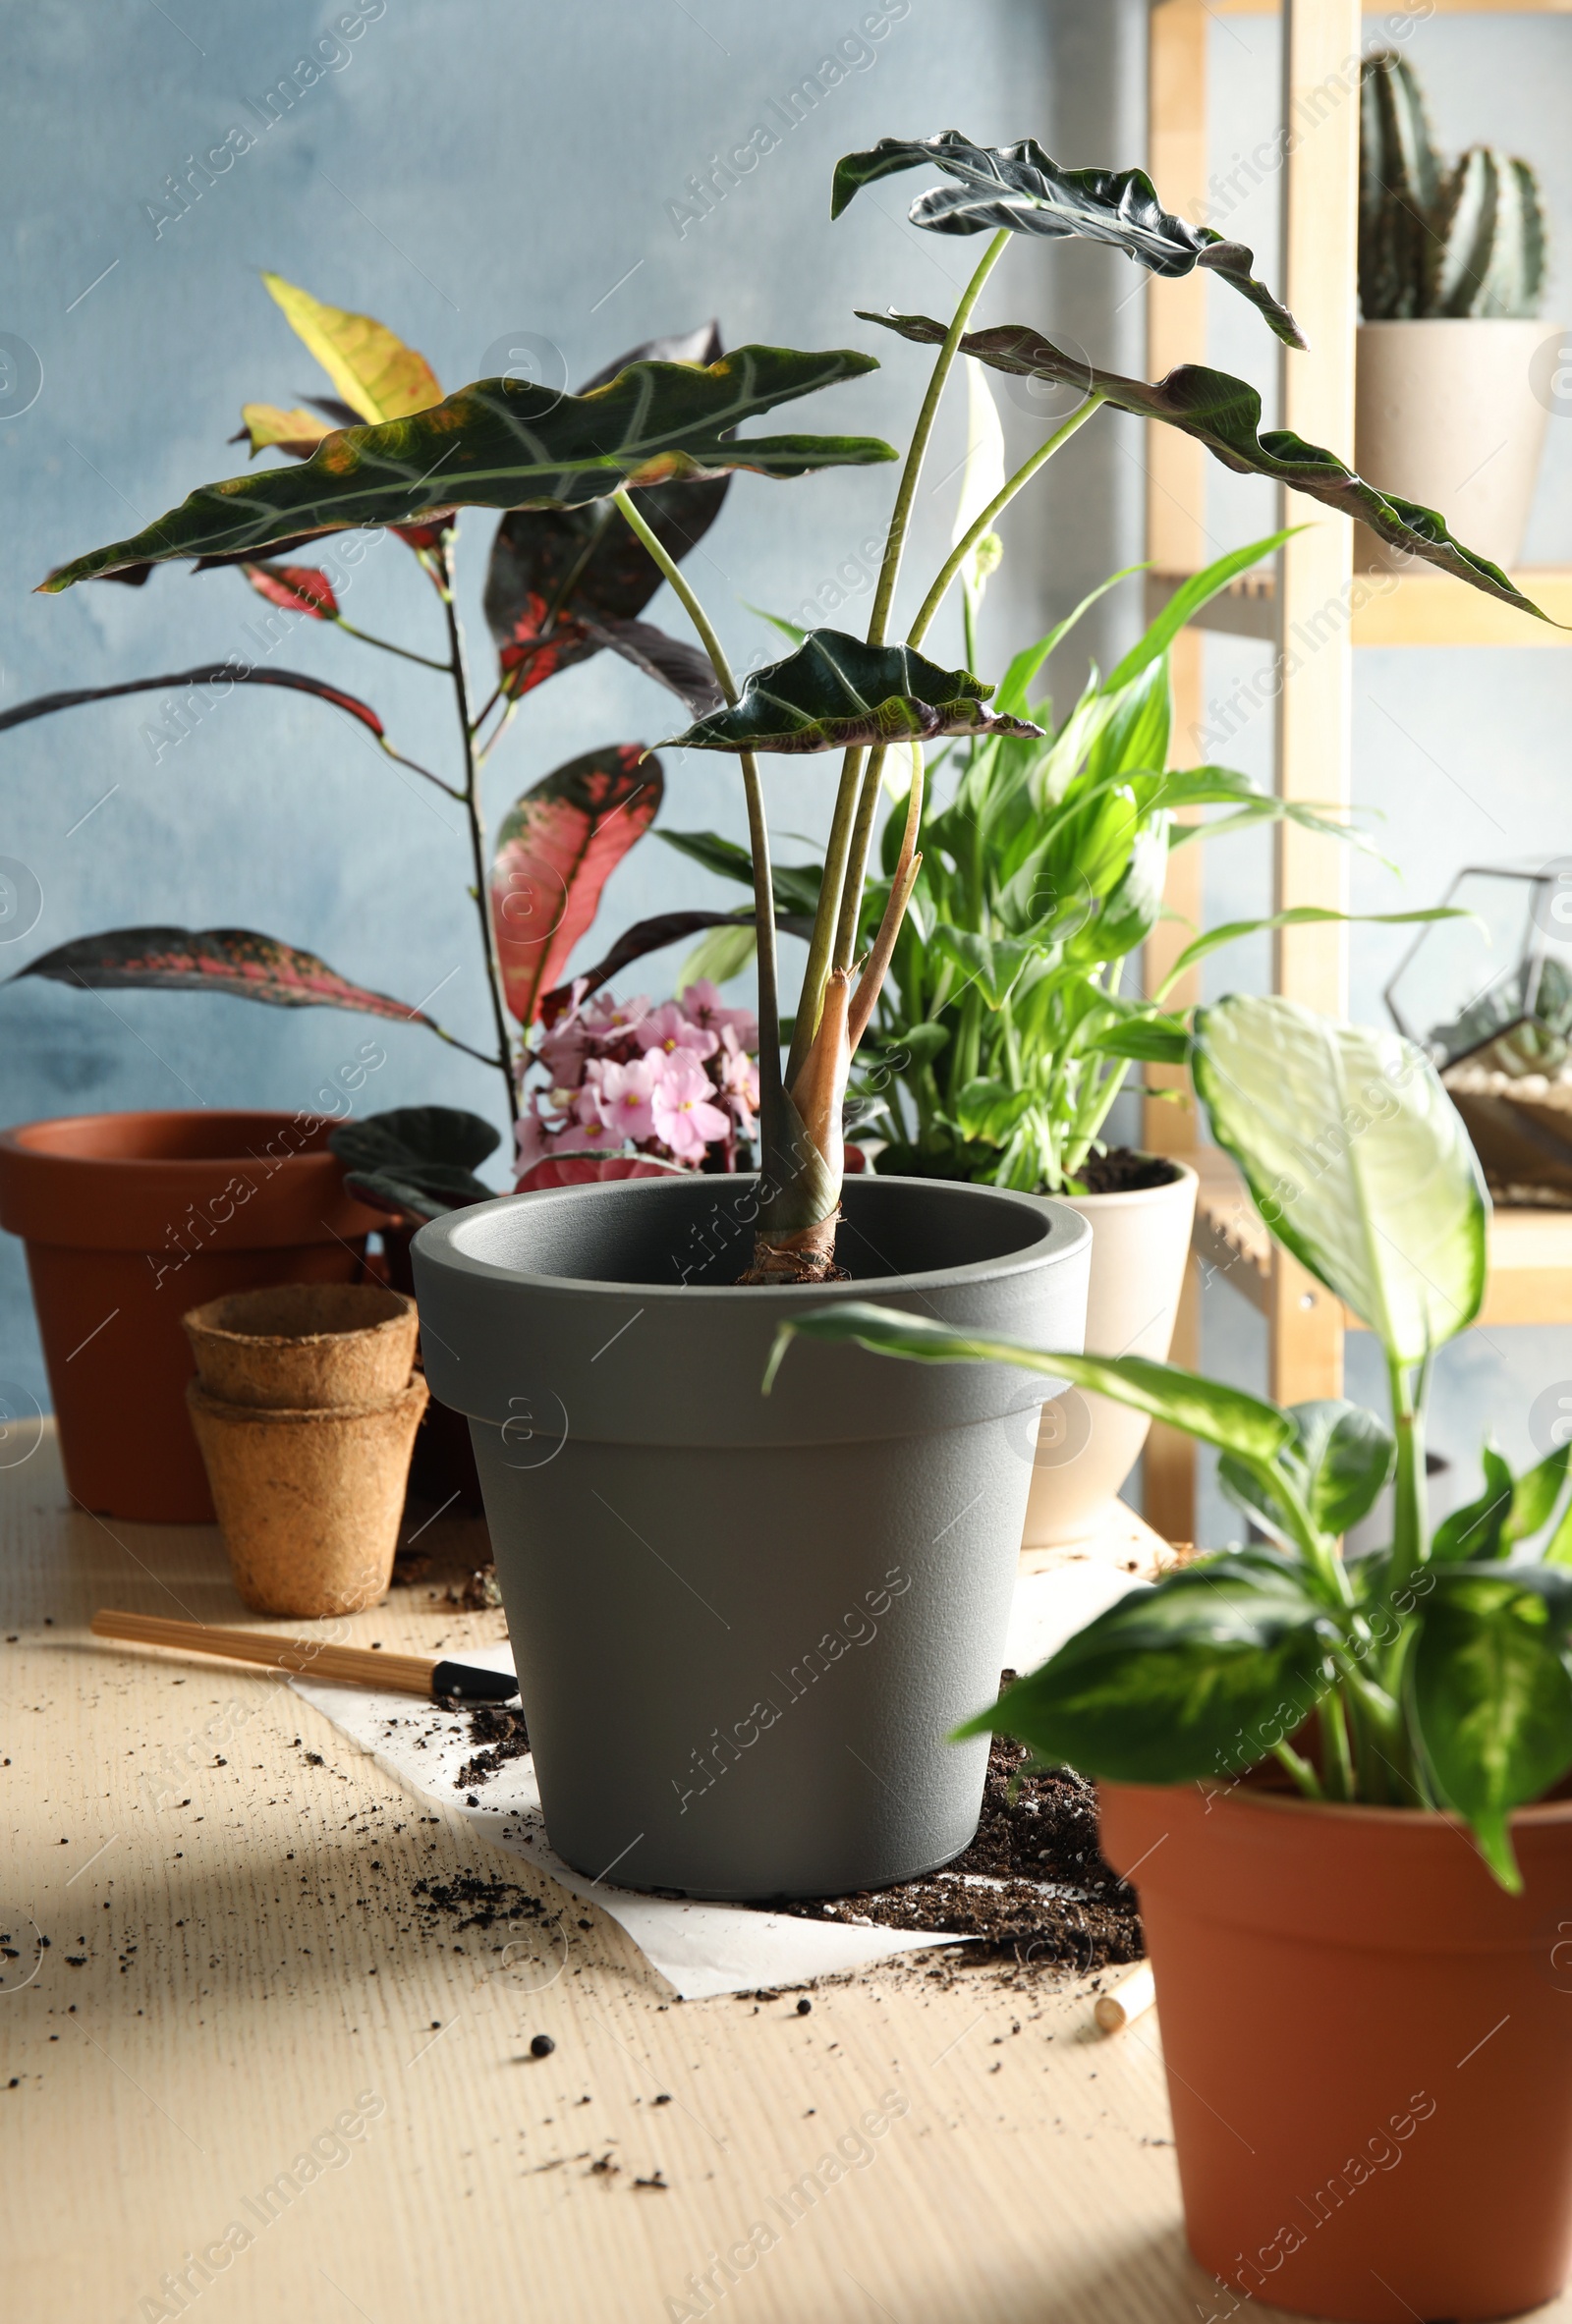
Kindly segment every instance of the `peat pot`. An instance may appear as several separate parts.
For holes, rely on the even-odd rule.
[[[1254,1789],[1098,1787],[1103,1854],[1137,1888],[1153,1969],[1189,2244],[1200,2264],[1227,2282],[1236,2301],[1217,2315],[1251,2314],[1249,2303],[1356,2324],[1504,2318],[1549,2301],[1567,2278],[1572,2239],[1572,1800],[1533,1804],[1510,1818],[1525,1893],[1501,1891],[1461,1827],[1437,1813],[1321,1804]]]
[[[94,1115],[41,1121],[0,1133],[0,1226],[24,1239],[69,1491],[87,1510],[146,1522],[211,1522],[215,1511],[184,1398],[194,1362],[181,1320],[186,1310],[238,1291],[278,1284],[350,1281],[362,1268],[365,1235],[381,1218],[345,1192],[342,1167],[324,1144],[331,1124],[313,1115],[207,1110]]]
[[[1125,1191],[1066,1195],[1061,1199],[1089,1222],[1093,1233],[1085,1345],[1088,1353],[1103,1356],[1137,1355],[1163,1361],[1168,1355],[1185,1279],[1199,1181],[1190,1166],[1166,1156],[1171,1174],[1166,1183]],[[1041,1414],[1023,1545],[1032,1548],[1074,1544],[1096,1532],[1141,1454],[1151,1425],[1148,1417],[1102,1397],[1073,1388],[1044,1407]]]
[[[1554,331],[1542,320],[1503,318],[1422,318],[1362,324],[1357,333],[1356,395],[1356,467],[1388,492],[1443,513],[1454,537],[1493,563],[1510,568],[1519,558],[1536,484],[1550,406],[1536,391],[1535,358]],[[1369,569],[1400,572],[1421,562],[1360,527],[1357,562]]]
[[[1007,1365],[911,1363],[803,1341],[793,1348],[768,1400],[759,1387],[777,1324],[811,1307],[867,1297],[951,1324],[1081,1348],[1091,1230],[1066,1208],[1001,1190],[898,1178],[849,1178],[837,1254],[853,1280],[819,1288],[737,1288],[753,1245],[756,1180],[694,1175],[536,1191],[469,1208],[424,1226],[413,1245],[427,1373],[434,1394],[469,1415],[548,1833],[557,1853],[586,1875],[721,1900],[842,1894],[909,1878],[950,1860],[976,1833],[987,1756],[986,1739],[952,1745],[948,1732],[997,1692],[1031,1469],[1020,1419],[1054,1384]]]

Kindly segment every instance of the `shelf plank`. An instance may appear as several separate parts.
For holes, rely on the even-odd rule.
[[[1410,10],[1417,18],[1431,14],[1496,15],[1572,15],[1572,0],[1428,0],[1428,6]],[[1279,0],[1210,0],[1209,13],[1221,17],[1244,16],[1276,16],[1280,11]],[[1173,0],[1157,0],[1158,8],[1173,4]],[[1370,14],[1384,13],[1371,9]]]
[[[1447,575],[1430,571],[1404,574],[1355,573],[1349,592],[1352,641],[1356,647],[1455,646],[1572,647],[1572,567],[1523,568],[1511,578],[1551,619],[1542,623]],[[1274,572],[1263,567],[1241,577],[1198,615],[1192,627],[1273,641],[1276,634],[1276,584]],[[1152,620],[1188,577],[1172,571],[1151,571],[1146,579],[1147,616]],[[1321,615],[1314,633],[1301,641],[1313,648],[1324,639],[1328,623],[1341,617]]]
[[[1572,1210],[1496,1207],[1490,1225],[1488,1285],[1479,1324],[1572,1324]],[[1272,1240],[1227,1154],[1207,1146],[1186,1157],[1201,1175],[1193,1245],[1205,1284],[1224,1279],[1263,1313],[1267,1312],[1272,1260]],[[1344,1308],[1344,1328],[1364,1329],[1360,1319]]]

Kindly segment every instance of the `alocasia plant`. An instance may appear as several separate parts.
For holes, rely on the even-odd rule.
[[[814,1282],[834,1273],[845,1100],[854,1055],[870,1023],[919,875],[926,742],[951,736],[1037,740],[1041,730],[975,675],[928,659],[921,649],[952,583],[968,575],[1010,499],[1107,403],[1189,430],[1230,467],[1269,476],[1370,522],[1390,540],[1489,592],[1523,604],[1504,575],[1454,543],[1439,516],[1375,492],[1328,451],[1259,427],[1260,404],[1245,383],[1188,365],[1154,386],[1069,364],[1084,399],[979,511],[928,587],[903,641],[890,637],[896,590],[935,415],[958,354],[1030,374],[1062,379],[1068,360],[1024,325],[970,332],[980,296],[1013,235],[1095,240],[1161,277],[1207,267],[1251,303],[1289,347],[1302,343],[1292,318],[1255,275],[1250,251],[1170,215],[1141,171],[1063,170],[1033,141],[988,149],[952,131],[930,139],[889,139],[837,165],[831,214],[841,214],[863,186],[895,172],[929,165],[945,180],[912,204],[911,222],[928,231],[989,238],[948,325],[911,317],[874,318],[938,350],[901,467],[865,637],[816,628],[741,686],[678,559],[714,512],[709,503],[671,504],[671,491],[708,492],[737,469],[779,479],[900,457],[867,436],[741,436],[756,415],[876,367],[858,351],[646,349],[575,397],[508,379],[482,381],[445,399],[378,326],[296,300],[290,319],[320,348],[353,415],[331,407],[319,442],[310,413],[250,412],[251,436],[309,458],[201,488],[143,531],[60,567],[43,585],[50,590],[178,558],[278,562],[317,535],[376,524],[402,530],[439,583],[463,726],[466,803],[478,898],[488,884],[477,767],[523,692],[546,670],[609,644],[672,686],[690,703],[690,722],[672,744],[736,755],[747,808],[758,980],[760,1196],[752,1282]],[[835,750],[843,757],[822,870],[812,898],[784,896],[773,868],[757,754]],[[487,612],[502,646],[503,676],[478,720],[468,709],[449,566],[453,511],[468,504],[505,509]],[[643,584],[620,580],[636,546],[674,589],[703,645],[714,687],[702,698],[692,665],[639,621]],[[911,776],[885,850],[889,882],[876,927],[864,928],[868,876],[891,744],[910,753]],[[782,911],[806,921],[809,957],[782,1067],[776,932]],[[555,965],[537,927],[523,935],[519,985],[534,999]],[[513,1091],[499,971],[491,960],[499,1062]],[[727,915],[664,915],[672,937]],[[585,826],[575,860],[598,861],[599,831]],[[520,831],[555,828],[544,810],[522,816]]]

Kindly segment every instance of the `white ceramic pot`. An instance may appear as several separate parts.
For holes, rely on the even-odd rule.
[[[1361,475],[1379,489],[1440,512],[1457,541],[1502,567],[1513,567],[1520,554],[1544,444],[1548,410],[1534,392],[1533,358],[1554,332],[1542,319],[1427,319],[1364,323],[1357,333],[1355,464]],[[1420,561],[1388,547],[1361,526],[1357,561],[1368,570],[1403,571]]]
[[[1184,1280],[1199,1182],[1193,1168],[1174,1159],[1178,1175],[1168,1184],[1133,1191],[1053,1197],[1091,1222],[1093,1237],[1085,1346],[1088,1354],[1144,1356],[1162,1361],[1168,1355]],[[1151,1423],[1142,1415],[1096,1395],[1071,1390],[1041,1408],[1023,1548],[1070,1546],[1096,1532],[1141,1453]]]

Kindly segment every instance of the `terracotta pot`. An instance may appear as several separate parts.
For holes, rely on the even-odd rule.
[[[192,1311],[182,1318],[203,1391],[219,1401],[261,1408],[305,1410],[366,1405],[382,1401],[408,1384],[415,1356],[419,1318],[413,1300],[383,1287],[368,1284],[295,1285],[232,1295]]]
[[[1163,1360],[1168,1355],[1185,1276],[1199,1181],[1191,1167],[1174,1159],[1174,1177],[1168,1184],[1125,1192],[1052,1197],[1086,1218],[1093,1228],[1086,1351],[1102,1356],[1137,1355]],[[1151,1423],[1146,1417],[1096,1395],[1073,1390],[1041,1408],[1023,1548],[1071,1545],[1096,1533],[1143,1449]]]
[[[411,1449],[428,1392],[423,1376],[377,1403],[360,1407],[291,1411],[220,1402],[192,1381],[185,1393],[211,1485],[237,1589],[247,1605],[261,1614],[301,1618],[343,1614],[377,1604],[389,1586],[403,1507]]]
[[[1502,2318],[1550,2300],[1567,2277],[1572,2248],[1572,1800],[1520,1809],[1511,1824],[1526,1892],[1515,1899],[1498,1888],[1462,1828],[1439,1814],[1323,1805],[1250,1788],[1103,1786],[1099,1789],[1103,1853],[1137,1886],[1153,1968],[1188,2236],[1193,2254],[1245,2299],[1354,2324]]]
[[[1552,332],[1542,320],[1427,318],[1363,324],[1357,332],[1355,466],[1377,488],[1441,512],[1456,539],[1500,566],[1511,567],[1520,555],[1549,415],[1533,390],[1532,359]],[[1423,562],[1388,547],[1361,526],[1356,561],[1368,570],[1420,569]]]
[[[345,1193],[341,1164],[324,1147],[329,1124],[309,1114],[204,1111],[95,1115],[41,1121],[0,1134],[0,1226],[24,1238],[69,1490],[86,1509],[147,1522],[211,1522],[214,1506],[183,1398],[194,1364],[180,1318],[191,1307],[243,1289],[277,1283],[350,1281],[362,1266],[365,1238],[379,1216]]]

